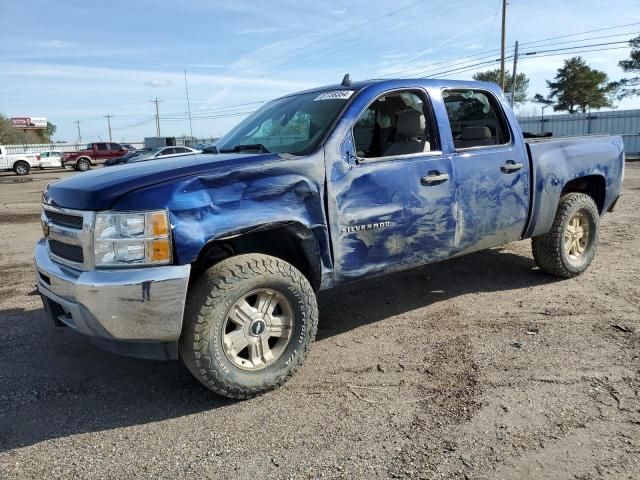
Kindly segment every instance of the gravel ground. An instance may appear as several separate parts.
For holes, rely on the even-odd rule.
[[[39,196],[45,183],[72,173],[60,171],[35,172],[23,181],[10,174],[0,176],[0,271],[0,478],[386,478],[561,479],[640,478],[640,164],[628,164],[625,182],[626,195],[617,212],[603,217],[598,255],[588,272],[578,278],[559,281],[540,272],[533,263],[528,240],[379,279],[352,284],[319,295],[320,323],[318,337],[304,366],[284,388],[242,403],[217,397],[199,385],[179,362],[152,362],[119,357],[98,349],[67,328],[57,328],[45,321],[39,297],[35,293],[31,253],[39,235]]]

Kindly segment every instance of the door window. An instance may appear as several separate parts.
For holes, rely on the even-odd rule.
[[[416,154],[436,150],[437,146],[430,109],[423,94],[413,91],[399,91],[382,95],[375,100],[360,116],[353,128],[353,134],[358,157],[374,158]]]
[[[190,153],[190,150],[186,148],[182,147],[178,147],[174,148],[174,154],[179,154]]]
[[[166,148],[159,153],[158,156],[164,156],[171,155],[175,153],[175,149],[173,148]]]
[[[108,149],[107,144],[105,143],[97,143],[96,146],[97,150],[100,151],[107,151]]]
[[[118,144],[114,143],[110,143],[109,145],[111,151],[118,152],[122,150],[122,147]]]
[[[505,121],[504,114],[495,97],[489,92],[477,90],[444,90],[443,97],[450,124],[455,148],[459,149],[500,145],[510,143],[510,134]]]

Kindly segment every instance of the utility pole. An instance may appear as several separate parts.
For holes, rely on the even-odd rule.
[[[78,120],[77,119],[74,123],[76,124],[78,133],[78,143],[81,144],[82,142],[81,132],[80,127],[80,121]]]
[[[505,52],[506,30],[506,18],[507,0],[502,0],[502,17],[501,40],[501,55],[500,78],[500,86],[504,92],[505,86]]]
[[[155,103],[156,109],[156,123],[157,137],[160,137],[160,128],[159,111],[158,104],[162,102],[162,100],[158,100],[156,96],[155,100],[150,100],[150,102]]]
[[[186,94],[189,120],[190,132],[191,140],[193,140],[192,120],[191,115],[190,104],[188,87],[186,70],[185,68],[184,73],[185,86]]]
[[[516,78],[517,72],[518,50],[519,45],[517,40],[515,44],[514,56],[513,65],[511,93],[510,105],[513,107],[515,99],[516,89],[516,85],[517,81]]]
[[[111,128],[110,119],[111,118],[114,116],[110,114],[108,114],[103,117],[107,118],[109,135],[109,140],[111,143],[112,139],[112,132]]]

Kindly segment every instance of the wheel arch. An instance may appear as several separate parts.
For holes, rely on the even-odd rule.
[[[308,227],[296,221],[259,224],[216,236],[204,244],[192,265],[193,274],[197,275],[222,260],[231,256],[252,253],[258,253],[277,257],[293,265],[306,277],[316,292],[321,286],[322,273],[319,246],[315,237]]]
[[[606,180],[604,176],[599,174],[592,174],[575,178],[566,183],[562,188],[561,195],[568,193],[583,193],[588,195],[595,201],[599,214],[603,213],[604,206],[606,195]]]

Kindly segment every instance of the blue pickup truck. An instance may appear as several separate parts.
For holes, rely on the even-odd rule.
[[[35,248],[36,281],[47,313],[56,324],[69,326],[112,351],[145,358],[182,359],[193,375],[214,392],[234,398],[248,398],[282,385],[301,364],[317,332],[318,313],[315,292],[351,281],[422,265],[531,237],[534,259],[542,271],[561,277],[575,277],[586,269],[595,255],[600,217],[613,209],[620,197],[624,170],[623,140],[615,135],[525,141],[514,115],[496,85],[476,82],[427,80],[350,81],[297,93],[268,102],[216,143],[217,153],[172,158],[87,172],[50,184],[42,194],[42,222],[44,237]]]

